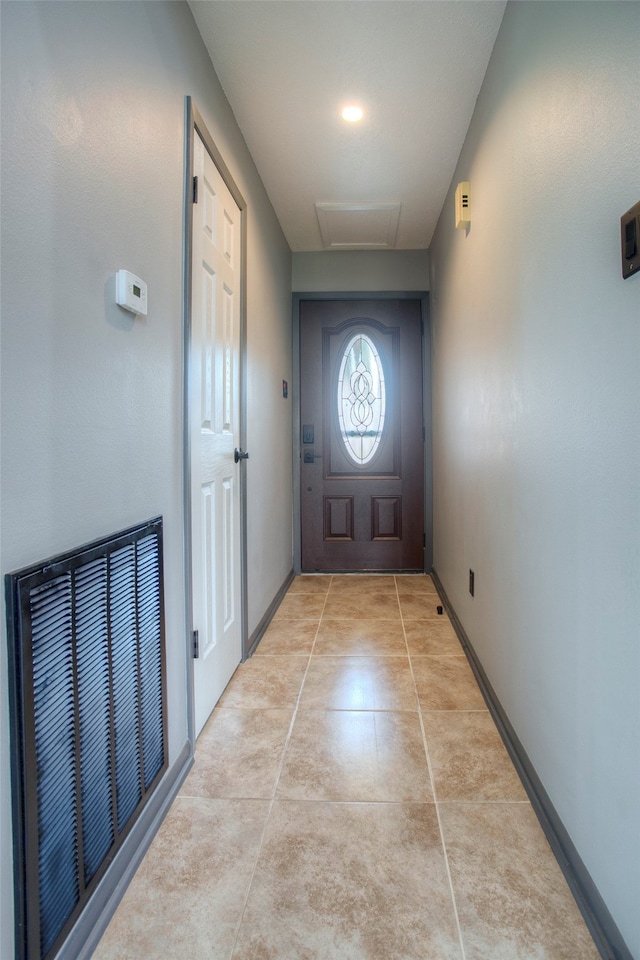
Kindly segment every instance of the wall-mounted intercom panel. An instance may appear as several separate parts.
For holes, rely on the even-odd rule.
[[[622,275],[624,279],[636,274],[640,274],[640,202],[638,202],[621,217],[621,241]]]

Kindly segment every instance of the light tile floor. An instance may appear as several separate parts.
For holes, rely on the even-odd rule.
[[[490,716],[450,623],[436,612],[439,600],[430,577],[388,576],[308,576],[296,578],[252,659],[239,667],[198,741],[194,766],[95,953],[94,960],[458,960],[596,960],[599,956],[547,843]]]

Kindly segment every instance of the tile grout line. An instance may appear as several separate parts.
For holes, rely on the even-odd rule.
[[[239,916],[229,956],[229,960],[233,958],[244,919],[252,886],[260,857],[264,844],[265,836],[273,808],[276,801],[276,795],[285,757],[292,733],[302,693],[310,667],[311,661],[317,638],[333,578],[332,575],[329,579],[329,585],[324,600],[308,661],[300,686],[279,763],[269,804],[247,888],[242,909]]]
[[[460,921],[443,830],[435,782],[424,724],[411,656],[409,650],[405,627],[405,621],[402,611],[402,607],[398,593],[398,601],[403,632],[405,639],[410,670],[414,685],[415,694],[418,705],[418,714],[423,743],[433,796],[444,861],[450,892],[455,921],[461,953],[461,960],[466,960],[466,954]],[[398,591],[397,576],[396,578],[396,591]]]

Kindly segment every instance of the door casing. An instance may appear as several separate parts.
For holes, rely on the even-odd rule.
[[[240,409],[240,445],[246,447],[246,290],[247,231],[246,226],[247,205],[190,96],[185,97],[185,132],[183,221],[183,474],[184,522],[185,604],[185,619],[187,654],[190,664],[188,672],[188,739],[193,744],[195,740],[195,720],[193,670],[192,554],[191,511],[190,389],[189,347],[191,332],[192,266],[192,228],[194,135],[198,133],[241,212],[241,237],[240,246],[241,268],[240,297],[239,393]],[[247,620],[247,534],[246,525],[247,503],[244,464],[240,464],[240,551],[242,660],[247,656],[248,637]]]
[[[432,437],[431,432],[432,417],[431,402],[431,336],[429,312],[429,298],[427,291],[375,291],[337,292],[293,292],[292,299],[293,363],[292,368],[294,404],[293,413],[293,438],[294,550],[294,570],[296,574],[301,574],[301,512],[300,461],[302,454],[300,408],[300,301],[363,300],[406,299],[421,301],[423,334],[423,355],[422,359],[423,381],[423,415],[425,427],[424,503],[425,551],[425,572],[432,570],[433,551]]]

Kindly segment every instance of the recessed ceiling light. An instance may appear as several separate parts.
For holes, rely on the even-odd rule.
[[[349,105],[342,110],[342,118],[350,122],[359,122],[363,117],[363,111],[360,107],[353,105]]]

